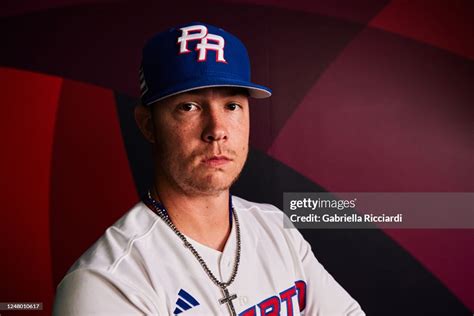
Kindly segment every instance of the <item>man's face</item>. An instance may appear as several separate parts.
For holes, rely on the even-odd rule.
[[[228,189],[237,178],[241,171],[247,158],[249,137],[249,109],[248,98],[241,89],[229,88],[206,88],[184,93],[170,97],[153,105],[153,119],[155,127],[155,144],[157,152],[157,165],[159,176],[167,183],[187,194],[213,195]]]

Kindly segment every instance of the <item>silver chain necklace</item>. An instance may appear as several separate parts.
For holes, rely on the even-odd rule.
[[[208,276],[214,284],[220,288],[224,297],[218,300],[220,304],[226,304],[229,310],[231,316],[237,316],[232,300],[237,298],[236,294],[230,294],[228,288],[236,278],[240,261],[241,246],[240,229],[238,218],[236,213],[233,207],[231,207],[232,214],[235,222],[236,230],[236,241],[237,243],[236,252],[232,274],[227,282],[222,282],[217,279],[198,252],[181,232],[176,227],[171,220],[166,210],[163,205],[152,197],[149,189],[147,196],[148,200],[147,205],[162,219],[183,242],[184,246],[191,251],[191,252],[198,261]]]

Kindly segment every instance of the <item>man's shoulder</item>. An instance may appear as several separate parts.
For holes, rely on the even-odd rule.
[[[240,209],[250,211],[254,211],[275,212],[282,212],[279,208],[272,204],[266,203],[262,203],[250,201],[236,195],[232,195],[232,202],[234,206]]]
[[[244,218],[255,223],[259,223],[265,226],[271,226],[283,229],[283,225],[285,214],[277,207],[271,204],[267,203],[261,203],[249,201],[243,198],[236,196],[232,196],[232,201],[235,208]]]
[[[113,270],[130,252],[136,241],[145,239],[155,227],[158,217],[141,201],[136,204],[112,225],[108,227],[102,236],[84,253],[80,257],[69,270],[68,273],[81,269],[87,269],[109,271]]]
[[[240,197],[233,196],[232,201],[236,210],[241,217],[239,218],[246,222],[248,227],[252,227],[252,233],[257,234],[253,237],[258,238],[266,235],[270,235],[273,237],[278,236],[299,247],[302,243],[306,242],[298,230],[294,227],[286,214],[276,206],[266,203],[260,203],[249,201]]]
[[[233,195],[232,198],[232,202],[235,208],[239,210],[244,212],[255,213],[262,213],[269,216],[282,214],[282,211],[274,205],[266,203],[260,203],[246,200],[244,198]]]

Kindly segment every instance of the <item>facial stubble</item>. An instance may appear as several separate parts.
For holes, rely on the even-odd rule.
[[[236,166],[227,171],[226,165],[222,168],[218,167],[206,169],[207,167],[200,165],[202,157],[206,156],[202,150],[194,150],[191,154],[187,155],[176,153],[159,140],[155,145],[154,151],[155,159],[156,176],[170,185],[176,190],[186,195],[218,195],[224,191],[229,190],[232,185],[237,181],[241,174],[247,160],[249,152],[248,141],[244,149],[245,152],[241,153],[243,160],[240,166]],[[217,176],[219,172],[232,172],[236,174],[229,180],[225,179],[219,183],[214,182],[212,177]],[[234,159],[229,164],[234,164],[238,163],[239,158],[236,151],[230,150],[223,150],[222,153]],[[187,160],[182,162],[183,158]],[[233,170],[238,167],[238,170]]]

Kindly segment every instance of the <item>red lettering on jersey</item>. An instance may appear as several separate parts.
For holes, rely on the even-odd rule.
[[[280,314],[280,301],[278,297],[277,296],[273,296],[258,304],[258,305],[260,309],[260,315],[263,316],[279,316]]]
[[[289,316],[293,316],[293,306],[292,297],[296,295],[296,288],[294,285],[286,290],[280,293],[280,298],[282,302],[286,301],[287,311],[287,315]]]
[[[239,316],[256,316],[256,309],[255,305],[251,307],[244,311],[240,313],[239,312]]]
[[[305,309],[306,303],[306,284],[304,281],[298,280],[300,281],[296,281],[295,284],[297,291],[299,307],[299,310],[302,311]]]
[[[257,316],[257,306],[258,306],[260,312],[258,316],[280,316],[281,308],[280,302],[286,302],[288,316],[293,316],[293,297],[297,296],[298,303],[300,312],[304,310],[306,306],[306,284],[303,280],[299,280],[295,281],[295,285],[285,290],[278,295],[280,296],[272,296],[264,300],[258,304],[251,307],[240,313],[239,312],[239,316]]]

